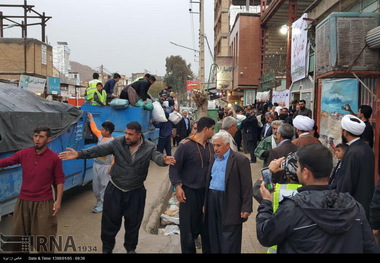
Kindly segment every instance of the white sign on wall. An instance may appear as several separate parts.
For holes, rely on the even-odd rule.
[[[43,94],[45,90],[46,79],[40,78],[35,77],[26,75],[20,75],[20,79],[19,86],[21,88],[26,89],[34,93],[36,93]]]

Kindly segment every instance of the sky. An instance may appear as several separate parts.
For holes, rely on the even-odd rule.
[[[48,43],[53,46],[59,41],[67,42],[70,49],[70,60],[89,66],[94,69],[98,69],[102,64],[109,74],[116,72],[130,77],[132,73],[142,73],[146,71],[154,75],[164,76],[166,72],[165,59],[171,56],[181,56],[191,68],[194,73],[198,76],[199,64],[198,53],[190,49],[199,50],[199,14],[193,14],[188,11],[191,6],[193,12],[199,12],[199,5],[197,0],[28,0],[27,5],[34,5],[34,10],[41,14],[52,17],[47,23],[46,32]],[[208,69],[213,62],[207,43],[208,42],[213,53],[214,0],[204,0],[205,4],[204,10],[206,42],[204,47],[205,53],[205,77],[209,76]],[[35,38],[41,41],[41,26],[36,25],[28,27],[28,38]],[[21,29],[17,27],[4,29],[4,37],[15,38],[21,37]],[[20,7],[6,8],[0,7],[4,15],[22,15],[24,10]],[[23,4],[25,0],[0,0],[0,4]],[[40,19],[29,19],[29,23],[40,22]],[[171,41],[184,47],[174,45],[169,42]],[[22,21],[15,18],[17,23]]]

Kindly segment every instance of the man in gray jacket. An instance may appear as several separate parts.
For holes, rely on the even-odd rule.
[[[125,136],[117,137],[111,142],[107,144],[98,145],[78,152],[71,148],[66,151],[59,154],[59,157],[64,160],[79,159],[86,159],[95,158],[101,156],[114,155],[114,163],[111,169],[110,176],[110,181],[104,193],[104,199],[101,230],[101,237],[103,245],[103,253],[112,253],[115,245],[115,238],[121,226],[123,216],[125,224],[124,246],[128,253],[134,253],[138,242],[138,235],[143,217],[146,195],[146,190],[143,184],[147,177],[150,160],[154,161],[158,166],[174,165],[175,161],[174,157],[164,155],[157,151],[156,145],[152,142],[143,138],[141,125],[137,122],[129,122],[126,127]]]

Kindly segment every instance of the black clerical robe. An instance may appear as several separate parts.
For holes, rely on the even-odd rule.
[[[367,218],[369,220],[369,207],[374,191],[374,154],[370,146],[360,139],[351,144],[346,151],[342,160],[341,167],[337,180],[337,186],[336,190],[339,192],[347,192],[353,196],[358,202],[362,204],[366,212]]]

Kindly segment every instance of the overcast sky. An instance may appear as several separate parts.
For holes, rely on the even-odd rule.
[[[71,51],[70,60],[78,62],[96,69],[103,65],[111,73],[116,72],[129,76],[133,73],[140,73],[146,70],[150,73],[161,76],[166,74],[165,59],[173,55],[180,55],[187,63],[192,65],[193,72],[197,75],[199,66],[198,53],[188,49],[171,44],[169,40],[186,47],[198,50],[199,14],[190,14],[189,9],[192,5],[193,11],[199,12],[199,4],[189,2],[192,0],[28,0],[27,4],[35,6],[34,11],[53,17],[47,22],[46,33],[49,44],[53,46],[59,41],[66,41]],[[205,0],[205,33],[213,53],[214,0]],[[205,42],[205,75],[207,80],[212,59],[206,40]],[[41,26],[30,26],[28,30],[28,37],[41,40]],[[4,15],[23,15],[23,8],[0,8]],[[4,37],[21,37],[21,30],[17,28],[4,29]],[[24,0],[0,0],[0,4],[23,4]],[[41,20],[30,19],[28,23],[39,22]],[[21,22],[20,18],[15,21]]]

